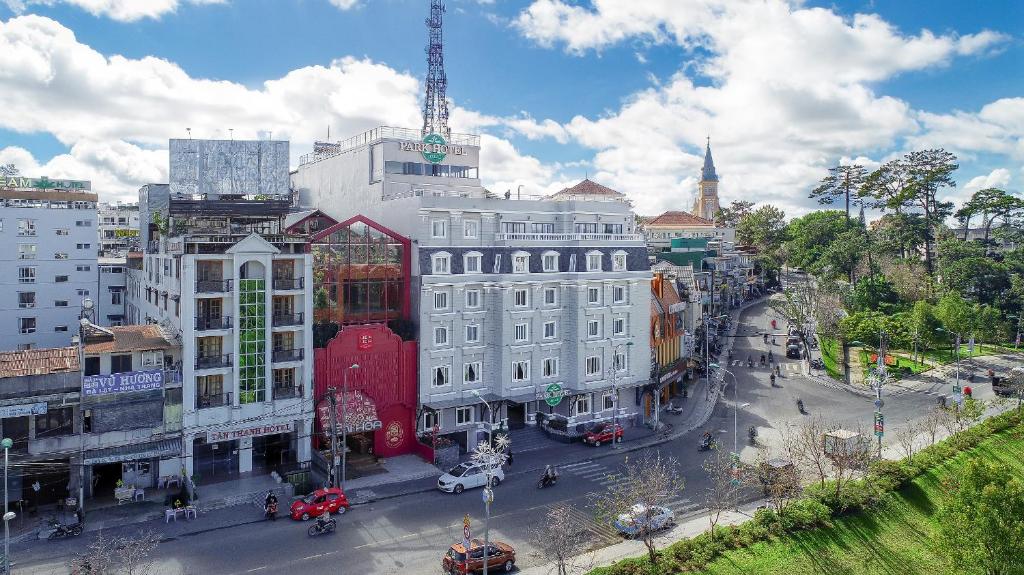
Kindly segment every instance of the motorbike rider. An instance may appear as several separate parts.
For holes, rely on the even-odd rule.
[[[796,403],[797,403],[798,410],[802,413],[804,412],[804,404],[802,400],[803,399],[798,398]]]
[[[551,484],[557,481],[558,474],[556,470],[550,465],[546,465],[542,479],[545,484]]]
[[[748,434],[751,440],[755,439],[757,436],[757,430],[755,426],[751,426],[748,430]]]
[[[762,367],[765,366],[766,362],[766,359],[765,354],[761,354],[760,361],[760,363]]]
[[[774,359],[773,354],[771,350],[768,351],[767,358],[769,363],[773,363],[774,361]]]
[[[763,339],[764,343],[767,343],[768,341],[768,334],[766,333],[763,334]]]
[[[748,357],[747,361],[748,367],[753,367],[753,360],[751,355],[748,355]]]
[[[770,382],[772,386],[775,386],[776,381],[776,377],[775,373],[771,373],[770,376]]]
[[[318,530],[324,531],[326,527],[330,520],[330,511],[325,508],[325,512],[316,518],[316,525]]]
[[[278,503],[278,499],[272,490],[269,490],[266,496],[264,508],[266,513],[270,519],[274,520],[276,519],[276,515]]]

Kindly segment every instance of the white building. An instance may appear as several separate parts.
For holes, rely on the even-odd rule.
[[[717,226],[712,220],[702,218],[687,212],[677,211],[667,211],[659,215],[647,219],[643,227],[650,253],[667,252],[671,250],[672,240],[677,238],[692,239],[721,240],[731,243],[735,241],[735,229]]]
[[[125,321],[125,297],[127,270],[127,258],[123,256],[117,257],[107,257],[101,256],[98,260],[98,288],[94,298],[96,307],[96,324],[107,327],[123,325]]]
[[[197,473],[206,480],[250,472],[265,473],[285,465],[309,461],[313,413],[312,388],[312,300],[306,287],[311,285],[311,258],[304,252],[305,238],[283,235],[283,222],[290,204],[288,192],[288,142],[273,141],[170,140],[170,184],[149,184],[140,190],[141,241],[146,248],[140,269],[129,269],[127,315],[132,323],[159,323],[180,334],[182,345],[183,462],[189,474]]]
[[[4,271],[0,280],[0,350],[19,350],[68,346],[76,330],[83,298],[94,297],[97,286],[97,238],[95,229],[97,196],[87,181],[70,181],[15,176],[0,178],[0,241],[5,247],[0,253],[0,266]]]
[[[139,226],[139,207],[137,203],[118,203],[114,204],[102,203],[98,207],[98,226],[97,230],[100,254],[109,257],[124,256],[133,247],[138,248]]]
[[[334,145],[319,144],[292,175],[292,185],[303,206],[320,209],[340,220],[360,213],[412,239],[412,305],[419,324],[419,397],[424,413],[419,423],[420,430],[438,429],[469,449],[481,437],[489,406],[512,427],[536,423],[538,412],[564,433],[577,433],[577,424],[618,418],[625,423],[640,411],[642,388],[649,383],[650,273],[643,236],[635,231],[632,209],[622,194],[588,180],[550,197],[490,194],[480,184],[478,171],[479,137],[452,133],[446,140],[440,134],[382,127]]]

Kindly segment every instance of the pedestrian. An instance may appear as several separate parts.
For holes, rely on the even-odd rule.
[[[509,468],[511,468],[511,467],[513,463],[513,453],[511,449],[511,447],[508,447],[506,451],[506,461]]]

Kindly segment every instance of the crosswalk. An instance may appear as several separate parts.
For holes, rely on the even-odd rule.
[[[781,362],[777,364],[782,372],[797,373],[802,372],[802,367],[800,362]],[[747,365],[746,360],[738,360],[734,359],[729,362],[730,366],[735,367],[746,367]],[[756,358],[754,364],[754,369],[769,369],[760,367],[759,361]]]
[[[623,483],[626,479],[621,476],[618,469],[590,460],[563,465],[557,468],[562,472],[599,485],[599,490],[604,490],[614,485]],[[677,522],[683,517],[699,510],[702,504],[684,496],[680,493],[666,499],[658,504],[669,508],[675,513]],[[610,531],[614,534],[615,530],[609,526]]]

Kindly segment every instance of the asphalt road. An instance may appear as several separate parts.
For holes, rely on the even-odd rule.
[[[162,543],[153,555],[160,574],[220,574],[301,572],[308,573],[409,574],[440,574],[440,558],[451,543],[462,539],[462,516],[467,513],[472,517],[474,537],[482,535],[483,507],[478,489],[458,495],[435,492],[405,496],[357,507],[340,517],[337,533],[313,538],[306,536],[306,524],[285,520],[256,523],[175,538]],[[738,433],[736,444],[744,460],[752,461],[757,449],[747,443],[747,428],[754,424],[759,430],[759,442],[769,446],[777,440],[779,430],[802,419],[795,406],[796,398],[802,398],[810,415],[819,414],[848,426],[870,428],[874,408],[870,399],[826,386],[799,375],[795,360],[784,360],[784,339],[771,349],[784,366],[777,388],[770,387],[768,368],[728,367],[733,376],[726,375],[727,392],[704,429],[716,433],[721,449],[733,449],[734,408]],[[496,489],[491,514],[491,537],[515,545],[522,566],[546,562],[531,541],[531,532],[548,507],[558,501],[569,503],[575,515],[588,524],[594,546],[618,541],[611,527],[594,522],[589,498],[604,489],[625,458],[624,454],[566,465],[559,485],[539,491],[535,485],[537,477],[512,474]],[[687,485],[683,495],[667,504],[680,516],[698,513],[707,480],[700,466],[709,453],[696,450],[701,429],[657,448],[662,454],[677,458]],[[35,542],[16,546],[11,552],[17,564],[16,573],[64,573],[68,554],[81,550],[91,539],[88,534],[74,540],[53,543]],[[764,303],[745,311],[740,320],[734,346],[734,358],[759,357],[766,349],[760,335],[774,316]],[[936,401],[923,393],[904,393],[886,399],[887,433],[906,420],[925,413]],[[124,530],[137,531],[137,525]]]

